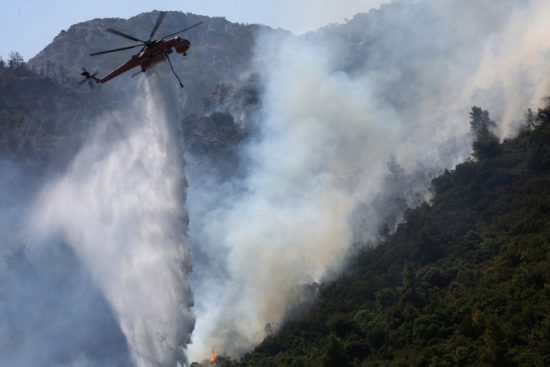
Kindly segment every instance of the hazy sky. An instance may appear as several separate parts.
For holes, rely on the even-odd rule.
[[[174,10],[210,16],[222,16],[233,22],[252,23],[259,23],[287,29],[297,33],[302,33],[332,22],[341,22],[359,12],[364,12],[390,0],[115,0],[2,0],[2,11],[0,15],[0,56],[6,58],[11,50],[19,51],[27,59],[33,56],[50,43],[59,32],[73,24],[95,18],[116,17],[127,18],[150,10]]]

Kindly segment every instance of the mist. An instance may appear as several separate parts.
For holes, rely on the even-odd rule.
[[[391,231],[400,220],[402,211],[429,198],[429,180],[444,169],[453,167],[470,155],[472,138],[469,128],[468,113],[473,104],[487,108],[499,124],[499,134],[503,139],[518,132],[524,108],[541,106],[550,86],[547,74],[550,48],[546,20],[550,18],[550,5],[543,1],[468,1],[445,0],[440,1],[396,2],[357,16],[344,25],[333,25],[301,37],[258,34],[254,72],[258,74],[262,92],[260,104],[252,120],[254,135],[242,149],[241,156],[246,165],[243,175],[229,182],[223,182],[205,172],[193,172],[189,177],[190,236],[194,248],[200,249],[201,257],[196,263],[193,278],[196,300],[197,323],[190,349],[191,359],[204,359],[212,348],[231,356],[239,356],[264,338],[267,330],[280,324],[295,306],[308,301],[304,286],[326,279],[337,272],[353,248],[375,244],[380,238],[380,227],[389,225]]]

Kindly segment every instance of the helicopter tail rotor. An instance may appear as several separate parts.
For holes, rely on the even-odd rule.
[[[85,78],[78,83],[81,85],[87,82],[89,86],[93,88],[101,83],[101,79],[99,79],[96,75],[98,74],[98,70],[91,74],[92,73],[88,72],[84,67],[81,74],[79,74]]]

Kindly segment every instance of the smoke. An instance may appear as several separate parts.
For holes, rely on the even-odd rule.
[[[494,113],[494,117],[501,121],[500,128],[501,135],[505,137],[514,135],[520,126],[521,118],[526,106],[536,108],[542,106],[544,99],[548,97],[550,86],[550,76],[548,72],[550,64],[550,27],[547,20],[550,13],[550,3],[543,1],[524,1],[523,6],[519,6],[513,14],[513,18],[503,28],[502,32],[489,37],[483,48],[483,55],[479,63],[479,67],[465,90],[466,95]]]
[[[259,73],[263,92],[255,128],[258,132],[242,150],[243,162],[247,162],[246,175],[235,181],[222,183],[201,172],[190,173],[189,205],[193,246],[201,249],[194,279],[198,318],[190,354],[197,359],[207,356],[212,347],[233,356],[238,356],[264,338],[266,325],[280,323],[288,310],[303,300],[303,284],[321,281],[330,271],[339,268],[353,244],[375,242],[381,226],[399,221],[397,208],[413,206],[426,197],[431,177],[468,157],[471,147],[468,119],[469,108],[475,104],[487,108],[498,121],[501,135],[508,136],[516,131],[524,109],[540,105],[549,85],[548,72],[550,64],[547,20],[550,16],[550,6],[543,0],[470,1],[445,0],[441,1],[396,2],[357,16],[345,25],[327,27],[317,32],[300,37],[263,34],[258,36],[255,71]]]
[[[186,364],[184,352],[194,325],[194,317],[191,311],[193,301],[188,277],[191,270],[191,258],[186,233],[188,219],[184,208],[186,184],[183,172],[179,103],[171,79],[163,80],[157,75],[137,86],[138,92],[132,104],[101,116],[97,130],[85,147],[80,151],[65,174],[45,186],[33,206],[30,227],[33,243],[32,252],[45,253],[46,239],[59,239],[66,242],[91,278],[88,282],[93,284],[102,294],[127,343],[132,359],[138,367],[175,366],[177,362]],[[87,308],[85,301],[75,300],[73,306]]]

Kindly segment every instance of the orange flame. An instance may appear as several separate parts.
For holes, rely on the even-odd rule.
[[[211,354],[210,358],[210,362],[213,366],[215,363],[216,358],[216,354],[213,348]]]

